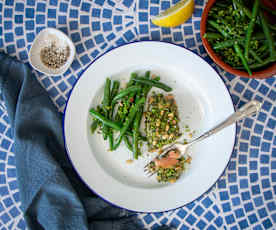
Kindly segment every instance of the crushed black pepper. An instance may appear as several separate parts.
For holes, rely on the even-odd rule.
[[[57,47],[55,43],[51,43],[50,45],[45,47],[41,49],[40,53],[40,57],[43,64],[52,69],[57,69],[64,65],[66,62],[70,54],[70,51],[69,46],[59,47]]]

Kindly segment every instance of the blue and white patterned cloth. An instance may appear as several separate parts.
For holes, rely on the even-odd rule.
[[[185,47],[200,55],[218,71],[230,91],[235,107],[239,107],[252,98],[263,102],[262,112],[255,118],[248,118],[238,123],[237,140],[231,160],[226,170],[214,187],[200,198],[185,207],[165,213],[145,214],[139,214],[141,224],[147,229],[153,229],[162,224],[166,224],[180,230],[193,229],[228,229],[232,230],[245,229],[255,230],[270,229],[276,229],[276,76],[263,80],[240,78],[225,72],[215,65],[207,55],[202,45],[200,37],[200,18],[205,4],[204,0],[196,0],[193,17],[184,24],[172,29],[158,27],[150,23],[150,17],[175,4],[178,0],[102,0],[84,1],[78,0],[64,1],[51,0],[47,1],[37,0],[0,0],[0,49],[24,62],[28,62],[28,51],[37,33],[45,27],[54,27],[60,29],[70,36],[76,47],[77,55],[70,69],[63,76],[49,77],[34,71],[39,81],[47,91],[58,108],[63,111],[69,92],[81,73],[96,57],[114,47],[130,42],[140,40],[160,40],[175,43]],[[11,131],[4,103],[0,102],[0,229],[27,229],[20,207],[20,199],[18,189]]]

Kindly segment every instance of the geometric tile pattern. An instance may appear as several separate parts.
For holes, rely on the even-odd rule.
[[[261,111],[255,119],[247,118],[240,123],[238,128],[236,148],[235,149],[228,167],[225,173],[220,179],[217,184],[218,189],[217,193],[220,200],[226,223],[229,229],[274,229],[276,225],[276,130],[276,83],[275,77],[265,80],[252,80],[242,79],[235,82],[230,90],[233,100],[238,107],[251,99],[255,99],[263,102],[262,113]]]
[[[110,49],[132,41],[149,40],[166,41],[186,47],[202,57],[217,70],[229,90],[236,109],[251,99],[255,99],[263,102],[262,112],[255,118],[247,118],[238,123],[236,145],[230,162],[226,170],[215,186],[202,196],[190,204],[176,210],[164,213],[146,214],[139,214],[141,225],[147,229],[154,229],[163,224],[171,226],[178,230],[193,229],[228,229],[232,230],[241,229],[251,229],[256,230],[276,228],[276,85],[276,76],[263,80],[248,79],[235,76],[225,72],[213,63],[204,50],[200,37],[200,19],[206,0],[195,0],[195,10],[193,16],[184,24],[175,28],[161,28],[154,25],[149,21],[151,17],[175,4],[178,0],[69,0],[51,0],[47,1],[39,0],[2,0],[0,4],[0,49],[24,62],[28,63],[28,51],[37,33],[44,28],[51,27],[58,28],[70,36],[76,47],[77,55],[68,71],[60,76],[50,77],[34,71],[38,80],[47,91],[57,107],[63,112],[70,90],[85,68],[97,57]],[[13,150],[13,139],[5,106],[0,99],[0,230],[13,229],[27,229],[21,210],[21,206],[16,177],[16,171]]]

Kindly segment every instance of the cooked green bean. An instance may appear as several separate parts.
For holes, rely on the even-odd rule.
[[[274,41],[271,33],[266,20],[264,17],[263,13],[261,11],[260,13],[261,22],[263,30],[263,31],[265,35],[268,42],[269,52],[270,50],[270,56],[271,58],[275,57],[276,53],[275,55],[275,50]]]
[[[136,82],[133,81],[133,77],[134,78],[138,76],[137,73],[133,72],[132,74],[131,72],[131,76],[129,82],[127,84],[126,88],[130,87],[131,86]]]
[[[260,58],[263,59],[268,57],[269,55],[269,50],[268,49],[266,50],[261,54]]]
[[[239,10],[240,15],[243,17],[245,14],[241,7],[238,7],[240,6],[236,4],[236,2],[240,2],[240,0],[237,0],[233,1],[235,0],[231,1],[233,2],[233,6],[235,10]]]
[[[90,110],[91,117],[92,116],[96,119],[100,121],[109,127],[114,129],[115,130],[119,131],[123,128],[120,126],[121,125],[117,123],[108,119],[104,116],[92,108]],[[148,139],[146,137],[141,135],[140,133],[139,135],[139,139],[145,141]],[[128,136],[132,136],[132,133],[130,131],[126,131],[126,133]]]
[[[134,120],[133,129],[133,149],[134,159],[138,159],[139,150],[138,143],[139,145],[138,141],[139,133],[140,124],[142,116],[143,111],[140,107],[140,112],[139,110]]]
[[[276,31],[276,25],[268,24],[269,28]]]
[[[142,90],[143,89],[139,86],[131,86],[123,90],[113,98],[112,103],[113,104],[117,103],[115,102],[122,98],[133,92],[137,92]]]
[[[214,21],[212,20],[208,20],[208,23],[218,31],[225,37],[227,37],[225,38],[229,37],[228,33],[218,24]]]
[[[252,13],[252,17],[249,24],[246,35],[245,46],[245,58],[248,59],[249,48],[250,44],[251,36],[255,25],[256,19],[258,12],[259,8],[260,0],[255,0],[253,7]]]
[[[143,92],[143,96],[146,98],[149,92],[152,88],[152,86],[146,85],[148,86],[144,86]]]
[[[221,42],[217,42],[219,43],[214,44],[213,48],[216,50],[217,49],[221,49],[231,47],[233,46],[235,42],[241,43],[245,40],[244,39],[240,39],[236,40],[237,41],[230,39],[232,40],[228,40]]]
[[[103,124],[116,130],[120,130],[121,129],[120,125],[119,125],[115,122],[112,121],[108,119],[104,116],[92,108],[90,110],[90,114],[95,118],[101,121]]]
[[[130,107],[132,103],[133,102],[134,102],[135,95],[139,93],[139,91],[134,91],[130,93],[129,93],[128,97],[122,99],[122,101],[124,105],[124,111],[125,111],[122,116],[121,119],[122,123],[124,121],[127,115],[127,113],[125,112],[129,111]],[[142,89],[142,87],[134,81],[133,80],[133,85],[135,85],[137,87],[141,87],[141,91]]]
[[[161,77],[160,79],[160,76],[157,76],[153,79],[156,81],[160,81]]]
[[[133,101],[134,103],[134,98],[136,97],[135,102],[136,101],[137,102],[140,96],[139,91],[138,93],[134,92],[132,93],[130,93],[124,105],[124,110],[128,112],[131,105]],[[149,91],[151,90],[152,86],[144,84],[137,82],[136,81],[136,86],[138,86],[138,85],[142,87],[142,94],[141,96],[144,96],[146,98]],[[147,71],[145,74],[145,78],[150,78],[150,71]],[[122,117],[121,116],[121,121],[125,121],[124,120],[127,115],[127,113],[124,113]],[[155,78],[155,81],[159,81],[160,79],[159,75],[158,77]],[[143,88],[142,86],[143,84]],[[134,95],[136,94],[136,96]]]
[[[272,58],[270,57],[266,59],[262,62],[264,63],[257,63],[249,65],[249,66],[251,69],[255,69],[263,67],[267,65],[276,61],[276,58]],[[238,69],[244,69],[244,66],[238,66],[240,67],[235,67]]]
[[[270,57],[266,59],[265,59],[262,64],[256,63],[248,66],[251,68],[254,69],[262,67],[271,63],[276,62],[276,57],[272,58],[274,57]]]
[[[132,98],[134,97],[136,92],[130,92],[130,93],[126,99],[122,98],[122,102],[126,101],[126,105],[125,103],[123,110],[124,108],[124,111],[128,111],[129,109],[131,97]],[[131,87],[134,86],[135,86],[135,81],[133,81],[133,77],[134,78],[138,76],[137,73],[133,72],[132,74],[131,72],[131,76],[129,82],[127,84],[126,89]],[[117,113],[116,117],[115,117],[117,121],[118,119],[122,122],[123,122],[127,114],[125,113],[121,114],[121,115],[120,117],[118,113]]]
[[[153,87],[149,85],[145,85],[143,89],[143,95],[146,99],[147,97],[147,96],[149,92],[152,88]],[[160,77],[159,76],[155,76],[154,81],[159,81],[160,79]],[[150,74],[148,77],[146,74],[146,79],[147,77],[150,78]]]
[[[250,54],[253,58],[254,59],[260,63],[264,63],[263,62],[262,60],[254,50],[250,49],[249,52]],[[246,46],[244,45],[243,45],[244,47]]]
[[[217,33],[217,30],[215,28],[211,27],[209,27],[208,30],[208,32],[212,32]]]
[[[90,127],[92,135],[94,132],[95,132],[99,124],[99,120],[94,120]]]
[[[105,84],[104,91],[104,95],[103,102],[104,110],[108,110],[108,107],[110,103],[110,90],[111,80],[108,78],[107,77]]]
[[[144,97],[146,98],[148,93],[152,87],[153,86],[145,85],[144,84],[142,92]],[[148,79],[150,79],[150,71],[147,71],[145,74],[145,78]]]
[[[249,9],[240,2],[241,3],[237,3],[243,11],[248,18],[250,19],[252,18],[252,14]],[[269,28],[273,30],[276,30],[276,26],[271,24],[268,24]],[[260,19],[259,21],[257,18],[256,23],[259,25],[261,25]],[[269,12],[272,13],[274,16],[276,13],[276,11],[270,10],[273,12]],[[263,8],[264,10],[264,6],[260,6]],[[271,10],[268,8],[265,9],[269,10],[267,9]],[[237,0],[232,0],[235,1]]]
[[[173,91],[172,90],[172,88],[166,85],[165,84],[155,80],[151,80],[146,78],[139,78],[137,77],[133,79],[134,81],[145,84],[151,86],[165,90],[167,92]]]
[[[139,139],[143,141],[147,141],[147,138],[140,133],[139,134]]]
[[[121,142],[123,137],[127,131],[130,125],[133,121],[141,105],[143,105],[145,102],[145,98],[143,97],[139,99],[139,100],[136,104],[131,107],[129,114],[123,126],[120,131],[120,134],[118,138],[118,142],[113,146],[113,150],[117,149]]]
[[[211,32],[208,32],[204,34],[204,38],[215,39],[220,39],[224,37],[220,34]]]
[[[257,52],[262,53],[267,50],[268,50],[268,45],[266,41],[262,46],[260,46],[258,50],[257,51]]]
[[[129,139],[125,134],[123,137],[124,142],[129,150],[132,151],[133,151],[132,146],[132,145],[129,140]]]
[[[110,98],[110,90],[111,80],[108,78],[107,78],[105,83],[104,92],[103,105],[104,115],[107,116],[108,116],[109,112]],[[108,139],[107,138],[108,131],[108,127],[106,127],[103,123],[102,132],[104,140]]]
[[[235,1],[235,3],[243,12],[250,20],[252,17],[252,13],[241,1],[233,0],[234,3]]]
[[[226,19],[222,17],[223,18],[219,18],[221,19],[219,20],[221,24],[220,27],[221,25],[221,29],[225,29],[224,31],[226,32],[228,37],[235,34],[235,31],[231,24],[230,25]]]
[[[253,16],[251,11],[244,5],[242,1],[239,1],[238,3],[234,0],[232,1],[235,1],[237,5],[239,5],[240,8],[249,19],[251,20]],[[260,19],[259,21],[257,17],[256,20],[256,24],[261,25]]]
[[[231,47],[233,46],[235,42],[238,42],[239,44],[243,44],[245,40],[245,37],[242,37],[238,39],[233,40],[235,39],[231,39],[224,41],[215,43],[213,47],[213,49],[221,49]],[[265,35],[263,33],[261,34],[257,34],[252,36],[252,40],[250,41],[263,41],[265,39]]]
[[[114,81],[113,84],[111,92],[111,101],[113,100],[113,99],[118,93],[120,85],[120,82],[118,81]],[[113,104],[111,103],[111,108],[109,114],[109,118],[112,119],[114,110],[115,108],[115,104]]]
[[[150,71],[146,71],[145,76],[145,78],[150,79]]]
[[[113,84],[111,92],[111,100],[116,96],[119,90],[120,84],[120,82],[116,80],[116,81],[113,82]]]
[[[235,42],[234,47],[234,48],[237,54],[240,58],[242,62],[242,63],[250,76],[252,75],[252,73],[244,56],[237,42],[236,44]]]
[[[260,58],[256,52],[251,49],[250,51],[249,49],[249,52],[254,59],[260,63],[263,63],[262,59]]]
[[[146,86],[145,84],[144,86],[141,84],[136,82],[136,84],[140,86],[141,87],[141,91],[139,91],[135,94],[137,95],[132,95],[134,100],[135,97],[135,102],[136,104],[141,97],[142,97],[142,93],[144,89]],[[130,100],[133,102],[133,101],[131,98]]]

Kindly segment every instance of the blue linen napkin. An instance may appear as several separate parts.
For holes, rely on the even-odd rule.
[[[0,87],[7,109],[11,125],[12,133],[14,140],[14,149],[16,161],[17,174],[22,205],[22,210],[29,229],[41,230],[39,229],[59,230],[64,229],[73,230],[135,230],[140,229],[136,214],[110,205],[102,200],[92,193],[80,179],[73,169],[65,151],[62,132],[62,115],[53,104],[47,93],[37,81],[28,66],[10,57],[3,53],[0,53]]]

